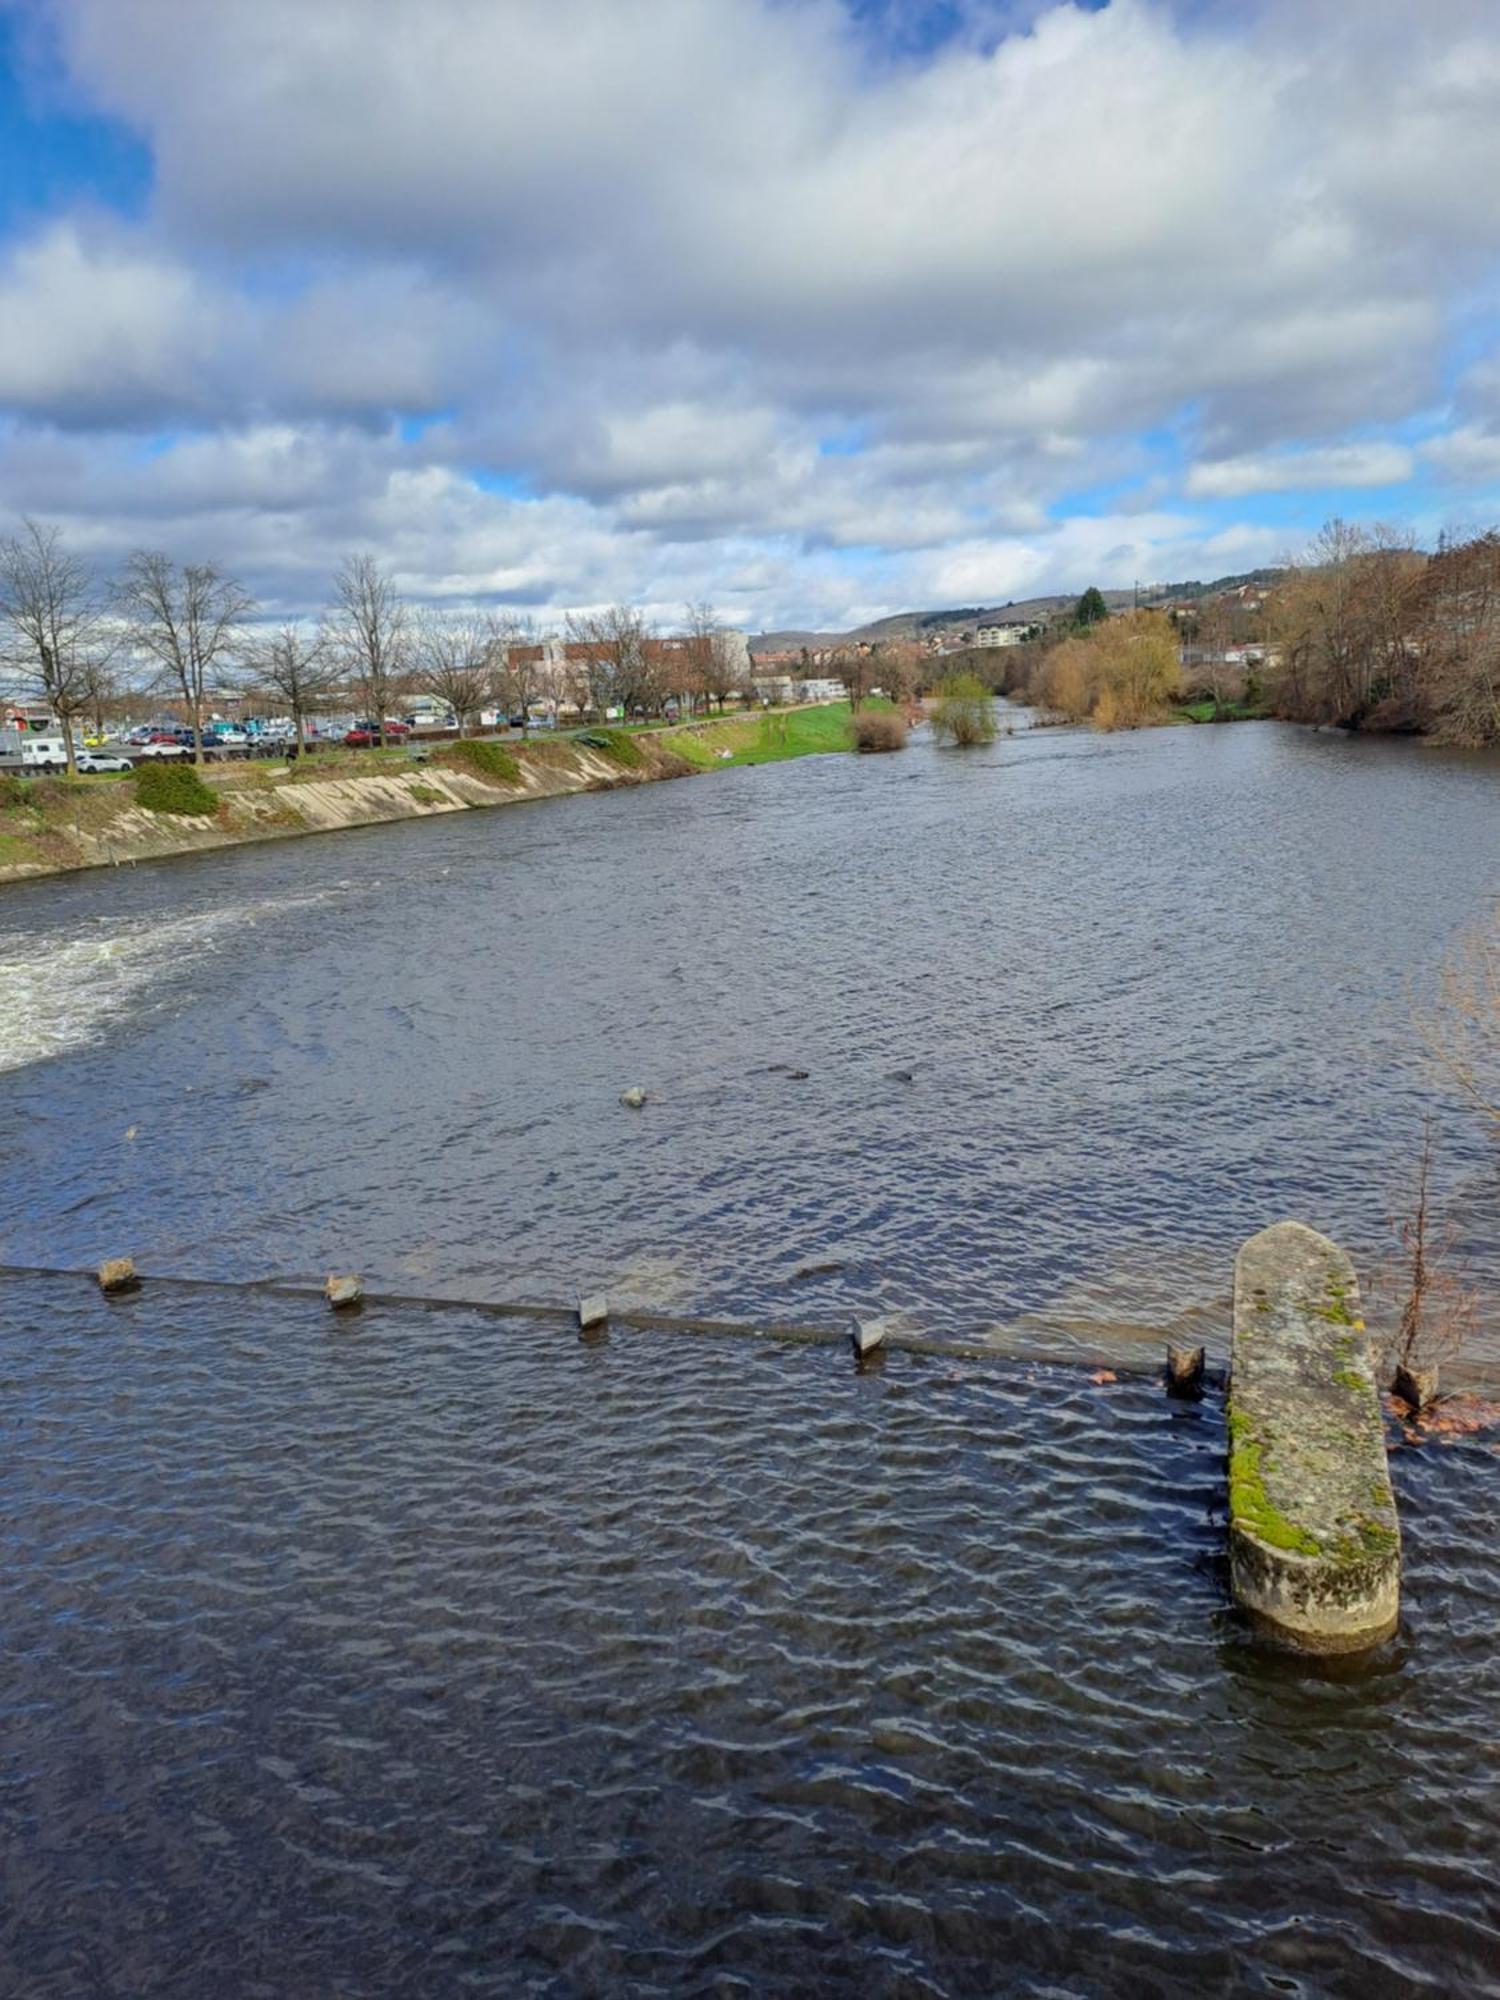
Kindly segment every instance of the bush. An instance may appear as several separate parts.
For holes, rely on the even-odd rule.
[[[514,785],[520,781],[520,767],[515,755],[494,741],[465,739],[445,746],[434,754],[434,762],[464,769],[482,780],[495,784]]]
[[[939,741],[949,741],[957,747],[972,747],[992,744],[998,732],[989,691],[976,675],[969,673],[952,676],[942,683],[932,721],[934,734]]]
[[[625,767],[632,768],[640,766],[643,760],[639,747],[625,731],[616,729],[595,728],[582,732],[576,739],[579,743],[600,750]]]
[[[1036,694],[1041,707],[1070,721],[1090,720],[1095,728],[1106,731],[1138,727],[1163,720],[1181,685],[1177,636],[1168,619],[1158,612],[1135,611],[1092,626],[1085,635],[1071,638],[1049,654],[1036,679]]]
[[[902,716],[894,710],[879,710],[865,709],[850,718],[850,734],[854,749],[863,753],[877,753],[899,751],[907,745],[907,726]]]
[[[25,780],[9,774],[0,774],[0,811],[22,807],[28,803],[28,797]]]
[[[1096,695],[1094,670],[1095,657],[1087,640],[1072,638],[1052,650],[1041,664],[1034,683],[1033,697],[1037,705],[1047,713],[1074,722],[1085,720],[1090,714]]]
[[[147,810],[189,816],[217,814],[219,797],[203,780],[194,766],[185,762],[156,761],[143,764],[136,770],[135,781],[136,801]]]

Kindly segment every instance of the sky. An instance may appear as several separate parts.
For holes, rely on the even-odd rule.
[[[841,629],[900,609],[999,604],[1044,592],[1210,577],[1285,559],[1333,515],[1402,525],[1423,540],[1500,521],[1500,0],[489,0],[0,0],[0,532],[29,513],[108,568],[137,545],[227,566],[276,618],[314,613],[346,554],[372,550],[417,600],[514,608],[539,620],[620,600],[668,624],[696,599],[743,627]]]

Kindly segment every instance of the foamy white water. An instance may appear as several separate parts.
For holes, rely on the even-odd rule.
[[[271,916],[326,900],[333,890],[210,909],[172,919],[102,920],[79,937],[35,937],[17,931],[0,932],[0,1074],[96,1043],[118,1019],[141,1012],[191,969],[195,956],[213,952],[224,939]]]

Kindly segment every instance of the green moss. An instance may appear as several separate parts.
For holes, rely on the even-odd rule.
[[[1366,1387],[1366,1379],[1359,1371],[1349,1368],[1339,1368],[1332,1377],[1336,1384],[1354,1393],[1363,1393]]]
[[[1229,1421],[1230,1447],[1229,1474],[1230,1509],[1232,1522],[1269,1547],[1315,1556],[1323,1553],[1317,1539],[1274,1507],[1266,1491],[1263,1473],[1263,1449],[1244,1413],[1231,1411]]]
[[[434,761],[440,764],[465,770],[487,782],[513,786],[521,780],[520,766],[513,752],[496,742],[480,739],[459,741],[445,746],[434,754]]]
[[[420,803],[434,805],[444,803],[447,795],[435,787],[419,782],[411,782],[408,788],[411,796]]]
[[[1353,1311],[1350,1304],[1351,1286],[1335,1273],[1330,1273],[1327,1283],[1327,1295],[1323,1300],[1312,1303],[1310,1309],[1314,1315],[1330,1323],[1344,1326],[1360,1331],[1364,1330],[1364,1319]]]

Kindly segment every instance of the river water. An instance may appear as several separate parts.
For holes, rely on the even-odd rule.
[[[618,1331],[589,1349],[554,1324],[379,1308],[342,1330],[314,1307],[239,1291],[150,1292],[110,1307],[72,1280],[9,1279],[0,1288],[4,1410],[0,1806],[8,1856],[0,1992],[116,1993],[1500,1991],[1496,1434],[1396,1452],[1409,1570],[1402,1637],[1338,1675],[1290,1668],[1244,1641],[1223,1596],[1220,1407],[1169,1408],[1146,1375],[1165,1335],[1199,1331],[1221,1350],[1232,1247],[1266,1220],[1297,1214],[1379,1261],[1425,1113],[1439,1117],[1439,1185],[1487,1302],[1500,1290],[1500,1155],[1427,1068],[1410,1003],[1448,941],[1500,888],[1500,772],[1486,760],[1258,725],[1112,737],[1038,731],[979,753],[819,760],[25,885],[0,895],[0,1258],[65,1265],[128,1249],[144,1267],[237,1279],[354,1268],[405,1293],[562,1301],[589,1287],[646,1309],[842,1324],[852,1312],[900,1312],[920,1332],[991,1338],[1004,1359],[970,1364],[900,1355],[861,1378],[843,1352]],[[1498,1359],[1489,1318],[1472,1366]]]

